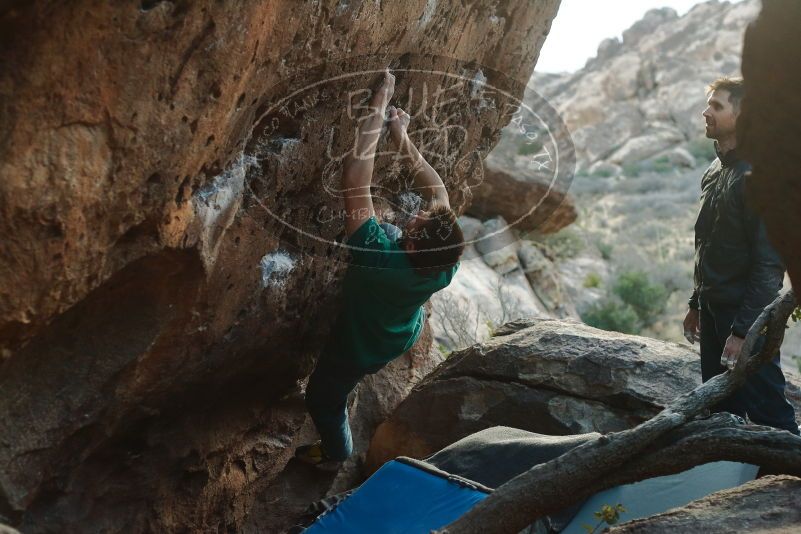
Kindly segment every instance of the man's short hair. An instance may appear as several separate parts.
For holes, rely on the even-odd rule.
[[[414,242],[414,250],[407,253],[410,263],[417,272],[424,275],[432,274],[452,268],[458,261],[465,248],[463,234],[453,210],[446,206],[436,206],[430,210],[426,221],[412,233],[403,236],[402,240]]]
[[[721,77],[712,82],[707,89],[707,95],[719,89],[729,91],[729,99],[728,99],[735,111],[739,111],[741,102],[745,92],[745,90],[743,78]]]

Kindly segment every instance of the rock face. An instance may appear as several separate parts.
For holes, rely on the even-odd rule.
[[[578,320],[579,316],[573,303],[568,297],[563,278],[556,268],[554,264],[533,242],[525,241],[521,243],[518,255],[521,266],[535,293],[539,299],[549,311],[552,316],[558,318],[570,318]]]
[[[605,161],[619,165],[629,165],[666,156],[672,147],[693,145],[703,138],[704,129],[701,114],[705,107],[705,87],[718,76],[739,74],[743,29],[759,13],[759,0],[746,0],[736,3],[711,1],[698,4],[680,18],[672,8],[653,9],[624,33],[622,41],[612,38],[601,43],[596,57],[588,61],[584,68],[572,74],[535,74],[533,87],[560,112],[573,136],[579,168],[587,170],[595,163]],[[776,62],[765,61],[770,67],[775,69]],[[788,63],[787,73],[793,68]]]
[[[744,102],[741,116],[738,120],[738,142],[753,167],[752,177],[748,182],[749,196],[765,220],[771,241],[781,253],[796,291],[801,287],[801,174],[801,151],[797,149],[801,140],[797,119],[801,114],[801,105],[796,97],[801,89],[801,47],[794,31],[801,22],[801,6],[796,2],[777,0],[764,0],[762,10],[756,22],[749,27],[745,39],[742,68],[748,95]]]
[[[598,330],[579,323],[546,319],[510,322],[487,342],[453,354],[419,385],[400,405],[389,420],[380,425],[372,441],[368,455],[368,465],[376,466],[398,455],[423,457],[471,433],[496,425],[513,427],[544,434],[561,435],[598,431],[607,432],[628,428],[654,415],[668,402],[700,384],[700,363],[697,354],[678,344]]]
[[[485,166],[484,181],[480,186],[472,188],[473,198],[467,212],[479,218],[488,218],[500,215],[519,230],[535,230],[541,234],[554,233],[576,221],[577,213],[571,196],[544,180],[537,180],[537,174],[519,173],[513,170],[493,166],[491,161]],[[532,209],[541,203],[543,207]]]
[[[395,4],[333,0],[321,2],[242,2],[235,7],[211,1],[111,3],[0,2],[0,310],[0,515],[29,532],[71,529],[121,531],[238,530],[254,499],[285,466],[306,417],[297,395],[335,315],[345,253],[334,242],[342,223],[319,215],[336,211],[342,202],[327,185],[337,168],[325,166],[325,154],[344,154],[352,140],[351,92],[374,85],[374,73],[323,87],[290,108],[270,108],[291,90],[335,76],[392,66],[399,74],[397,96],[442,79],[402,69],[450,70],[471,80],[483,80],[520,97],[559,1],[464,4],[454,1],[421,0]],[[492,147],[509,118],[473,82],[442,114],[460,110],[465,141],[459,151],[480,160]],[[449,187],[459,193],[470,167],[446,175]],[[396,377],[398,396],[416,372]],[[381,186],[397,185],[391,173],[378,172]],[[429,346],[415,348],[415,359],[429,360]],[[364,434],[380,415],[365,411]],[[437,54],[461,60],[443,64]],[[319,240],[289,229],[300,228]]]
[[[630,533],[667,534],[678,532],[703,532],[712,534],[745,531],[752,533],[783,533],[790,534],[801,530],[801,479],[789,476],[766,476],[735,488],[715,493],[679,508],[647,518],[632,521],[610,528],[607,532],[618,534]]]

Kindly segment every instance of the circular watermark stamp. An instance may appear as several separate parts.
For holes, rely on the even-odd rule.
[[[509,245],[509,230],[534,231],[548,220],[560,206],[570,186],[575,167],[575,155],[569,132],[557,112],[529,85],[488,67],[445,57],[406,55],[392,60],[373,57],[349,58],[292,75],[266,93],[272,98],[261,103],[238,165],[245,165],[245,194],[249,206],[263,209],[279,230],[281,239],[308,251],[330,251],[332,246],[348,248],[356,256],[382,255],[427,256],[426,260],[412,261],[417,265],[447,264],[467,246],[474,245],[484,254]],[[442,180],[452,212],[486,219],[501,215],[505,223],[453,228],[453,218],[441,206],[442,190],[432,186]],[[377,266],[400,265],[391,260],[371,262]]]

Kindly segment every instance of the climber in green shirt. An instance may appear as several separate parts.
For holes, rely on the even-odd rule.
[[[341,462],[352,454],[353,447],[347,412],[347,396],[365,375],[376,372],[412,347],[420,335],[425,321],[424,304],[432,294],[448,285],[456,272],[464,246],[464,240],[442,179],[421,154],[407,134],[410,116],[402,110],[387,105],[394,93],[394,76],[387,70],[370,103],[370,113],[360,122],[353,149],[344,160],[342,183],[344,191],[346,243],[351,253],[351,260],[343,284],[344,307],[321,354],[306,390],[306,404],[321,438],[319,442],[298,448],[296,455],[302,461],[313,464]],[[388,110],[391,141],[402,159],[409,161],[414,179],[414,188],[427,204],[403,229],[377,221],[370,190],[376,148]]]

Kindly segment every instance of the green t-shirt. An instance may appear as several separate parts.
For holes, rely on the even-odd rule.
[[[446,270],[424,276],[413,269],[404,250],[395,242],[389,239],[374,217],[370,217],[346,241],[353,256],[343,283],[344,308],[334,328],[333,339],[338,357],[365,367],[386,363],[399,356],[412,346],[422,331],[424,320],[423,305],[431,295],[449,284],[458,268],[459,263]]]

